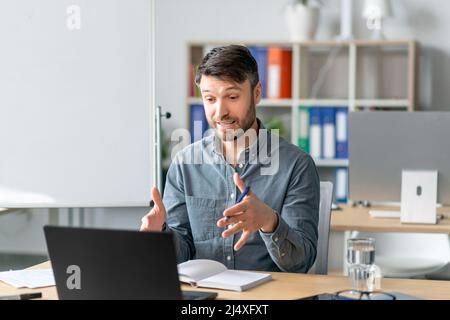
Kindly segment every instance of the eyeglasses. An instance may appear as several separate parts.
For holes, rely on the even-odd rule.
[[[335,291],[334,296],[336,300],[392,300],[396,300],[396,296],[392,295],[392,294],[380,291],[374,291],[368,292],[370,291],[348,290],[342,290],[337,292],[336,293]]]

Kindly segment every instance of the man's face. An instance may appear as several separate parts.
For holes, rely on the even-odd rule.
[[[238,129],[241,133],[248,130],[253,124],[256,118],[256,112],[255,107],[261,98],[261,87],[259,83],[252,92],[250,83],[248,79],[244,82],[240,84],[235,82],[223,80],[213,76],[207,76],[203,75],[200,82],[200,87],[204,104],[206,117],[211,128],[215,129],[220,139],[224,141],[234,141],[238,136]]]

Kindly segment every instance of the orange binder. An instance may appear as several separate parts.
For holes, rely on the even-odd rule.
[[[268,69],[267,90],[267,94],[268,98],[274,99],[285,98],[292,98],[292,50],[283,48],[276,47],[268,48]]]

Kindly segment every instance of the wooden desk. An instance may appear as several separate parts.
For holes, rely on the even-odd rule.
[[[219,292],[218,299],[230,299],[243,300],[248,299],[265,300],[280,299],[285,300],[296,299],[320,293],[329,292],[334,292],[344,289],[348,289],[348,278],[341,276],[333,276],[313,275],[289,273],[280,273],[272,272],[273,280],[269,282],[244,292],[238,292],[199,288],[193,288],[187,285],[182,285],[182,289],[190,290],[211,291]],[[412,279],[382,279],[382,289],[385,291],[395,291],[420,297],[426,299],[441,299],[450,300],[450,281],[410,280]],[[26,292],[43,292],[43,299],[57,299],[56,287],[51,287],[36,289],[16,289],[0,281],[0,295],[15,294]],[[50,267],[50,263],[46,262],[35,266],[32,268],[46,268]]]
[[[342,210],[338,210],[332,211],[331,222],[331,226],[330,227],[332,231],[352,231],[375,232],[400,232],[423,233],[441,233],[450,234],[450,220],[449,215],[450,211],[449,207],[438,208],[438,213],[444,214],[444,219],[438,220],[438,223],[434,225],[426,224],[402,224],[398,218],[373,218],[368,214],[369,210],[385,210],[400,211],[400,207],[373,207],[369,208],[359,207],[352,207],[349,205],[341,205]]]
[[[450,220],[449,216],[450,208],[446,207],[438,208],[438,213],[443,214],[444,218],[437,221],[437,224],[409,224],[401,223],[399,218],[372,218],[369,214],[369,210],[379,210],[400,211],[400,207],[372,207],[368,208],[362,207],[353,207],[350,205],[342,205],[340,210],[336,210],[332,211],[330,226],[331,231],[340,232],[344,232],[343,259],[343,266],[342,268],[343,274],[347,274],[347,265],[346,261],[347,247],[347,242],[351,235],[352,231],[373,232],[398,232],[421,233],[433,233],[450,234]]]

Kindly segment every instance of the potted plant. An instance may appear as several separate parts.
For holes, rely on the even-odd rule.
[[[286,22],[290,36],[291,41],[304,41],[313,39],[317,30],[319,18],[319,6],[321,2],[317,0],[295,0],[290,2],[287,6],[285,10],[285,14]]]

